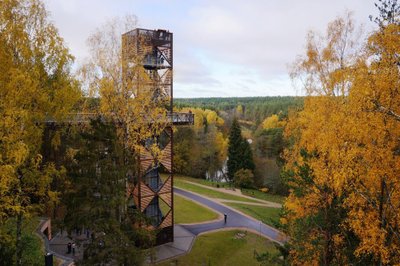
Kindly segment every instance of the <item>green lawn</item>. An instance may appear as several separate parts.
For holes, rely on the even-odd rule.
[[[283,204],[285,197],[283,196],[267,193],[262,192],[258,190],[252,189],[242,189],[242,194],[259,199]]]
[[[219,182],[203,179],[199,178],[195,178],[187,176],[181,175],[177,175],[173,177],[176,179],[193,182],[204,185],[214,187],[227,187],[231,186],[227,183],[225,182]]]
[[[211,198],[216,198],[229,200],[233,200],[247,202],[257,202],[257,201],[245,198],[238,196],[225,193],[213,190],[198,186],[198,185],[188,183],[180,179],[175,179],[174,182],[174,186],[180,188],[188,190]]]
[[[283,203],[285,198],[284,196],[277,195],[268,193],[264,193],[256,189],[241,189],[242,193],[247,196],[254,197],[254,198],[273,202],[278,203]],[[221,182],[216,182],[208,180],[190,177],[181,175],[178,175],[174,177],[174,181],[175,183],[179,183],[181,181],[188,181],[212,187],[229,187],[229,184]]]
[[[280,209],[261,206],[257,206],[245,204],[233,203],[223,203],[242,212],[258,220],[261,220],[263,223],[268,224],[275,227],[275,223],[279,223],[279,217]]]
[[[239,230],[233,230],[229,231],[221,231],[202,235],[196,238],[195,243],[190,253],[184,256],[158,264],[159,266],[180,265],[190,265],[192,266],[201,265],[236,266],[234,265],[247,266],[259,266],[260,264],[254,257],[254,251],[262,253],[267,251],[274,254],[277,254],[277,250],[272,242],[255,234]]]
[[[174,194],[174,205],[175,209],[174,216],[174,222],[178,224],[181,223],[191,223],[202,222],[212,220],[218,218],[218,213],[211,211],[211,210],[184,198]]]

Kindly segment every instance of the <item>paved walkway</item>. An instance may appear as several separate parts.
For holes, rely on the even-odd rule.
[[[174,242],[168,243],[155,247],[155,257],[151,261],[156,263],[167,259],[171,259],[185,254],[191,250],[194,240],[196,236],[181,225],[174,225]]]
[[[286,241],[286,237],[280,232],[272,227],[264,224],[260,221],[258,221],[235,210],[216,202],[194,193],[185,190],[179,189],[175,187],[174,192],[180,195],[182,195],[195,201],[207,206],[212,209],[220,213],[227,214],[227,223],[225,224],[224,220],[209,222],[211,223],[207,223],[188,225],[181,225],[187,230],[195,235],[198,235],[205,232],[212,231],[220,229],[237,228],[241,228],[251,230],[258,233],[271,240],[277,243],[282,244]]]
[[[66,231],[65,231],[61,234],[59,231],[49,242],[49,244],[50,250],[59,256],[61,255],[64,258],[66,258],[70,260],[74,260],[81,259],[83,256],[82,244],[86,241],[88,241],[88,240],[84,234],[80,234],[72,233],[71,238],[68,235]],[[72,243],[75,242],[76,244],[75,250],[75,254],[69,253],[71,254],[67,254],[67,249],[68,243]]]
[[[210,208],[218,213],[227,214],[227,223],[224,222],[224,219],[204,223],[181,225],[174,225],[174,242],[155,247],[155,256],[147,261],[155,263],[165,260],[174,258],[185,254],[190,251],[197,235],[211,231],[238,228],[255,232],[260,234],[274,242],[282,244],[286,241],[286,237],[279,231],[267,225],[220,203],[218,201],[212,200],[198,194],[174,187],[174,192]],[[66,254],[68,242],[72,242],[65,232],[64,234],[57,233],[52,240],[48,242],[48,250],[66,261],[65,265],[70,264],[73,260],[82,257],[82,252],[77,245],[75,256],[71,254]],[[87,241],[85,235],[75,235],[74,233],[73,238],[81,242]]]
[[[53,254],[53,264],[56,265],[56,258],[60,259],[61,265],[62,266],[67,266],[74,265],[74,258],[71,253],[71,255],[66,254],[68,241],[69,242],[73,242],[68,238],[58,233],[54,235],[52,239],[49,241],[46,235],[43,234],[40,230],[41,224],[47,221],[50,218],[42,218],[36,232],[43,240],[45,245],[45,249],[46,253],[50,253]]]
[[[283,244],[286,240],[286,236],[277,230],[254,219],[220,203],[218,201],[212,200],[198,194],[174,187],[174,193],[194,201],[211,209],[218,213],[227,214],[228,219],[226,225],[223,218],[216,221],[207,222],[203,223],[175,225],[174,228],[174,242],[155,247],[155,258],[147,262],[157,263],[161,261],[168,260],[184,255],[190,251],[197,235],[211,231],[227,229],[226,230],[238,228],[255,232],[279,244]]]

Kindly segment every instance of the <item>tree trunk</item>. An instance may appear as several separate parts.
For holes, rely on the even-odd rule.
[[[22,266],[22,243],[21,239],[22,231],[22,219],[23,217],[22,212],[19,212],[17,216],[16,233],[16,265],[18,266]]]
[[[323,262],[323,264],[324,266],[328,266],[330,264],[329,255],[330,247],[329,249],[330,239],[330,234],[329,230],[330,228],[328,227],[329,221],[328,211],[329,207],[328,201],[326,200],[327,196],[326,194],[325,197],[325,202],[326,202],[324,212],[325,225],[324,240]]]
[[[381,180],[380,188],[381,188],[379,199],[379,214],[380,224],[380,228],[384,228],[385,227],[384,210],[383,211],[384,204],[384,200],[385,184],[384,177],[382,177]],[[380,254],[379,256],[379,265],[381,266],[382,264],[382,259]]]

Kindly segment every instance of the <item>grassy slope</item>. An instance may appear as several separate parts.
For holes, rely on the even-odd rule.
[[[208,186],[215,187],[217,187],[217,185],[220,187],[229,187],[229,184],[224,182],[220,182],[203,179],[190,177],[188,176],[181,175],[178,175],[174,176],[175,180],[181,180],[193,182]]]
[[[252,189],[242,189],[242,194],[259,199],[274,202],[279,203],[283,203],[285,198],[284,196],[277,195],[268,193],[264,193],[258,190]]]
[[[230,231],[223,231],[202,235],[198,237],[190,253],[173,261],[177,260],[178,261],[176,265],[228,265],[230,266],[235,265],[247,266],[260,265],[253,256],[254,256],[254,249],[259,253],[268,251],[273,253],[277,252],[273,244],[268,240],[252,233],[247,232],[247,234],[242,238],[236,239],[235,237],[239,232],[243,233],[245,231],[234,230]],[[158,265],[164,266],[171,265],[172,261],[167,261]]]
[[[245,195],[259,199],[278,203],[283,203],[285,197],[278,195],[268,193],[264,193],[258,190],[254,189],[242,189],[242,193]],[[182,180],[183,181],[188,181],[208,186],[213,187],[217,187],[217,185],[220,187],[229,187],[228,184],[220,182],[216,182],[202,179],[194,178],[186,176],[181,175],[177,175],[176,177],[175,175],[174,183],[178,183],[178,185],[180,185]]]
[[[202,206],[175,194],[174,197],[174,204],[175,208],[174,217],[174,222],[179,224],[180,223],[191,223],[202,222],[212,220],[218,218],[218,214],[212,211],[207,208],[202,207]]]
[[[209,189],[185,182],[179,179],[175,179],[174,182],[174,186],[194,192],[211,198],[216,198],[229,200],[233,200],[247,202],[258,202],[253,200],[234,195],[229,194]]]
[[[272,208],[261,206],[256,206],[244,204],[232,203],[223,203],[246,214],[258,220],[260,220],[264,223],[269,225],[274,226],[274,223],[279,223],[279,215],[280,209],[276,208]]]

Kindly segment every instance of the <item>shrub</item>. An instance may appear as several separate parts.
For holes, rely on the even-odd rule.
[[[239,169],[234,175],[234,183],[236,187],[245,188],[253,188],[254,186],[254,176],[251,170],[247,169]]]

